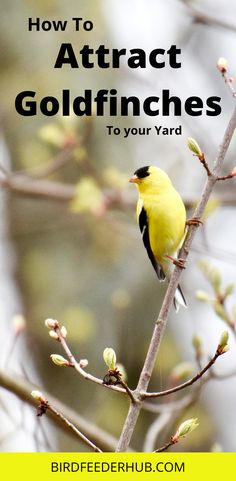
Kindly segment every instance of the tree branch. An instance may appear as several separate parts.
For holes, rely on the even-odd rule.
[[[46,408],[46,410],[51,412],[65,424],[68,428],[70,430],[85,444],[89,446],[91,448],[96,452],[102,452],[100,448],[97,446],[86,436],[71,422],[60,412],[51,404],[47,402],[44,407]]]
[[[73,425],[78,427],[87,437],[100,446],[102,450],[107,452],[114,451],[118,441],[112,436],[78,414],[66,405],[61,402],[56,398],[52,396],[44,390],[44,394],[48,401],[58,412],[62,412],[67,419],[70,420]],[[39,388],[19,375],[14,374],[10,375],[0,370],[0,386],[16,395],[16,396],[30,405],[36,407],[36,402],[30,394],[33,390],[41,390]],[[61,419],[49,413],[50,418],[54,424],[65,432],[73,434],[71,430],[69,431],[67,426],[63,423]]]
[[[5,188],[18,194],[26,196],[36,197],[49,199],[61,201],[71,201],[75,194],[75,186],[59,182],[27,178],[25,175],[16,174],[12,173],[7,176],[0,177],[0,187]]]
[[[147,432],[144,444],[145,449],[143,450],[150,452],[154,450],[155,444],[157,437],[165,426],[169,421],[173,424],[180,416],[182,417],[183,413],[191,407],[196,401],[200,394],[203,384],[207,382],[210,378],[204,378],[199,386],[188,395],[177,401],[173,402],[168,402],[164,404],[158,405],[151,403],[145,403],[144,401],[143,407],[151,407],[151,412],[155,412],[155,409],[156,408],[162,408],[162,410],[159,410],[160,415],[154,423],[150,427]],[[157,409],[155,413],[159,413]],[[160,418],[160,424],[158,421]],[[181,409],[181,413],[179,412]]]
[[[62,182],[39,179],[39,178],[33,178],[27,173],[17,173],[13,172],[9,174],[5,172],[4,176],[0,177],[0,187],[6,189],[15,194],[22,196],[37,198],[67,203],[72,201],[76,193],[76,186],[73,184],[67,184]],[[110,190],[106,192],[102,191],[106,200],[106,208],[130,209],[130,210],[135,208],[136,202],[133,198],[126,197],[119,193]],[[236,197],[233,192],[233,193],[218,197],[220,205],[227,206],[232,206],[236,205]],[[186,209],[192,209],[197,203],[197,198],[188,198],[183,199]]]
[[[233,97],[236,98],[236,92],[235,88],[233,84],[233,82],[234,78],[233,80],[232,78],[228,76],[228,74],[226,70],[224,70],[220,73],[222,73],[222,77],[224,78],[225,82],[229,89],[232,94]]]
[[[154,451],[156,453],[163,452],[165,451],[174,444],[175,444],[171,439],[170,441],[161,447]]]
[[[153,398],[162,397],[179,391],[193,384],[197,381],[210,369],[217,359],[222,353],[217,350],[213,357],[211,358],[204,368],[200,371],[193,377],[189,380],[179,385],[164,391],[156,392],[149,392],[141,393],[144,399],[147,398]]]
[[[158,318],[156,322],[145,361],[138,383],[136,390],[132,393],[137,400],[136,404],[131,404],[127,416],[117,447],[117,451],[126,451],[129,445],[142,405],[142,397],[141,393],[146,392],[148,387],[149,383],[155,364],[160,345],[166,328],[168,318],[175,292],[180,280],[182,270],[176,265],[170,280]],[[236,127],[236,106],[232,115],[224,135],[223,140],[219,147],[217,155],[214,164],[213,173],[208,178],[205,184],[200,201],[195,210],[193,217],[201,220],[206,205],[212,192],[222,167],[223,162],[231,140]],[[185,241],[180,253],[180,257],[185,260],[187,259],[192,243],[198,227],[195,224],[189,227]]]
[[[58,339],[62,346],[69,359],[71,366],[75,368],[75,369],[83,378],[92,382],[99,385],[109,389],[124,394],[128,394],[129,396],[133,396],[132,395],[131,391],[127,392],[127,386],[126,388],[122,388],[118,387],[118,386],[105,384],[102,379],[96,377],[85,371],[81,365],[75,358],[72,353],[65,339],[61,333],[61,329],[60,329],[58,321],[54,321],[58,324],[57,325],[54,329],[58,337]]]
[[[195,400],[195,391],[194,394],[189,394],[176,401],[160,404],[149,402],[144,401],[142,407],[145,410],[151,413],[158,414],[173,412],[185,409],[192,401],[194,397]]]
[[[144,440],[143,451],[146,452],[151,452],[153,451],[155,446],[155,442],[157,438],[160,434],[163,429],[167,426],[172,419],[172,417],[173,413],[170,411],[166,411],[159,415],[150,426],[147,432]]]
[[[69,144],[64,146],[55,156],[52,160],[48,161],[45,166],[45,164],[37,166],[33,168],[22,171],[22,170],[15,174],[24,175],[30,178],[37,178],[37,179],[46,177],[51,175],[56,172],[65,165],[72,155],[74,150],[79,144],[74,141]]]
[[[212,16],[204,12],[199,11],[185,0],[180,0],[185,6],[187,10],[189,15],[193,18],[194,22],[201,24],[206,25],[213,27],[218,27],[222,28],[236,32],[236,25],[230,23],[221,19]]]

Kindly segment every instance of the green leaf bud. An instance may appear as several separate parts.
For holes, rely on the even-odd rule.
[[[220,302],[216,302],[214,306],[214,307],[216,313],[220,318],[228,323],[229,322],[229,318],[227,313],[224,307]]]
[[[45,403],[47,403],[47,399],[43,396],[42,392],[41,392],[37,390],[33,390],[32,392],[31,390],[31,395],[35,400]]]
[[[109,369],[114,370],[116,366],[116,355],[115,351],[111,348],[106,348],[103,352],[103,358],[105,363],[108,367]]]
[[[197,418],[193,418],[185,421],[179,426],[175,434],[172,438],[173,441],[176,442],[181,438],[183,438],[197,428],[199,424],[197,422],[198,419]]]
[[[175,366],[171,373],[171,379],[173,382],[177,382],[188,377],[192,375],[194,369],[193,368],[193,364],[189,362],[182,362]]]
[[[227,285],[224,292],[224,297],[226,297],[232,294],[235,288],[235,284],[233,283],[231,283]]]
[[[42,127],[39,132],[39,137],[40,137],[42,141],[60,149],[64,146],[65,142],[65,136],[61,128],[55,123],[51,123]]]
[[[50,357],[53,363],[57,365],[58,366],[62,367],[66,367],[70,366],[70,362],[63,357],[63,356],[56,354],[51,354]]]
[[[210,271],[209,275],[209,279],[212,285],[215,292],[218,293],[219,293],[220,286],[222,281],[222,277],[220,271],[216,268],[212,268]]]
[[[213,299],[212,298],[208,293],[202,290],[197,290],[195,295],[198,300],[201,301],[206,302],[210,302],[208,303],[212,302]]]
[[[188,147],[190,150],[192,152],[200,158],[203,158],[204,156],[204,155],[199,145],[195,139],[190,137],[188,137],[187,142]]]
[[[202,340],[200,336],[196,335],[194,335],[192,339],[192,344],[194,348],[196,351],[200,351],[202,346]]]
[[[221,335],[218,348],[223,349],[224,351],[222,352],[226,352],[224,349],[228,346],[228,342],[229,336],[228,331],[223,331]]]

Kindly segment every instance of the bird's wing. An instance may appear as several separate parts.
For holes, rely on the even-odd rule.
[[[140,209],[138,217],[140,230],[142,235],[144,245],[147,251],[147,253],[159,280],[163,281],[166,277],[164,272],[162,268],[158,263],[152,251],[150,243],[149,232],[148,219],[146,211],[143,205],[139,205]]]

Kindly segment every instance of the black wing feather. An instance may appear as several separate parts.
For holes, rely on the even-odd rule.
[[[159,280],[164,280],[166,276],[162,268],[157,262],[155,258],[151,249],[149,235],[148,221],[146,212],[143,206],[139,216],[139,225],[143,240],[144,245],[147,251],[147,253],[154,269],[157,275]]]

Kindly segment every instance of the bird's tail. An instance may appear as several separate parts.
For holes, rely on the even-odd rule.
[[[187,303],[185,297],[181,288],[179,284],[176,290],[175,295],[175,296],[173,301],[175,309],[176,312],[180,311],[179,310],[180,305],[186,308],[187,308]]]
[[[175,295],[173,302],[176,313],[178,313],[180,305],[181,306],[187,308],[187,303],[184,294],[180,285],[178,285],[176,290]],[[157,265],[159,269],[160,270],[155,269],[159,280],[164,281],[166,278],[169,283],[171,272],[169,268],[168,270],[168,268],[164,270],[162,266]]]

